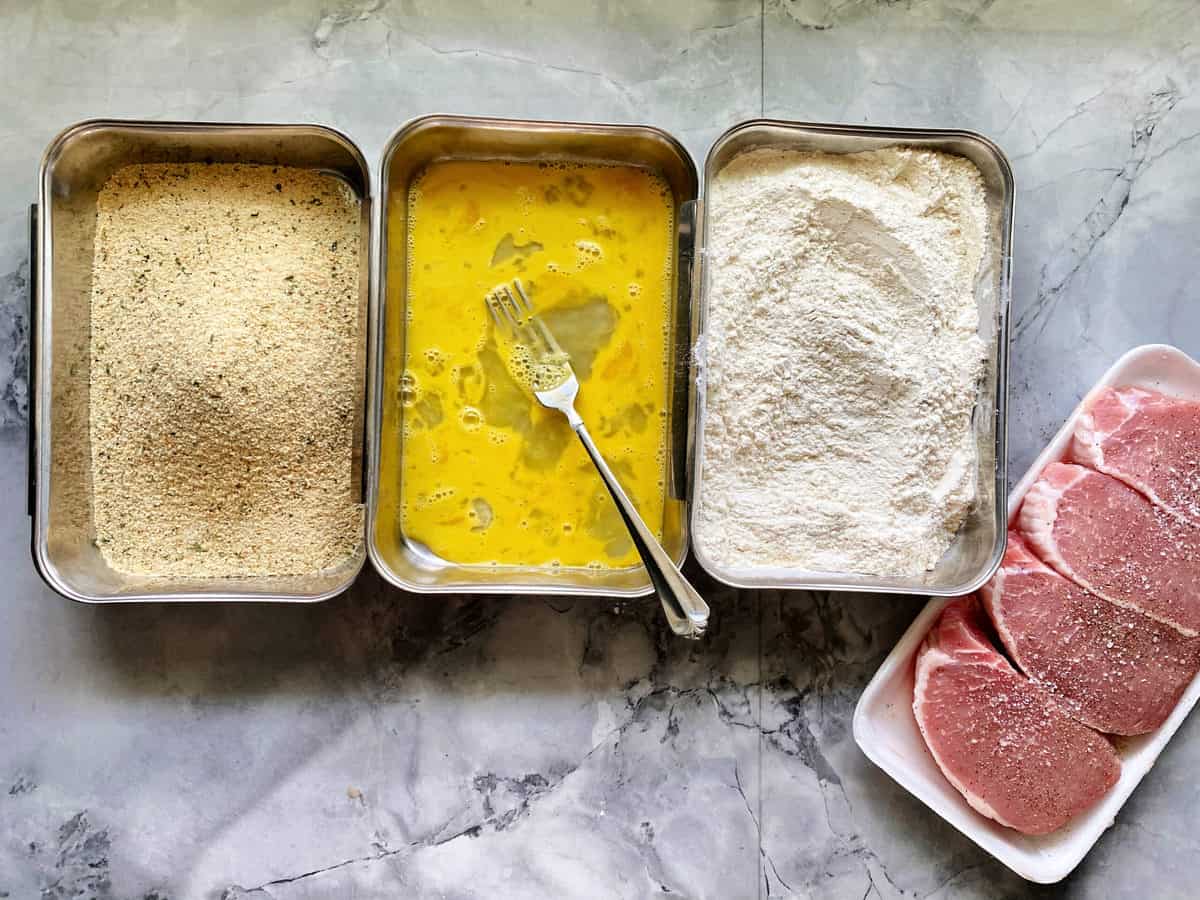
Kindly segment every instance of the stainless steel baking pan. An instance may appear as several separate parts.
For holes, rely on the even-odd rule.
[[[694,208],[698,190],[696,169],[684,148],[666,132],[650,127],[443,116],[430,116],[411,121],[391,138],[383,152],[377,269],[378,295],[369,394],[368,552],[374,565],[388,581],[405,589],[422,592],[515,593],[593,595],[625,597],[650,594],[652,587],[642,566],[606,571],[565,568],[457,565],[431,555],[406,538],[400,520],[402,407],[397,398],[404,357],[406,302],[408,188],[414,176],[434,160],[453,159],[561,160],[622,163],[645,167],[658,173],[671,187],[676,208],[678,240],[673,267],[675,305],[672,320],[675,345],[670,383],[675,385],[669,424],[669,490],[664,524],[664,546],[678,562],[687,554],[688,530],[686,491],[688,350],[690,343],[691,262]]]
[[[322,170],[345,180],[361,199],[362,243],[360,285],[362,330],[360,396],[364,396],[370,293],[369,261],[371,206],[369,167],[359,150],[345,135],[317,125],[242,125],[92,120],[65,129],[48,147],[40,167],[37,218],[34,234],[31,355],[30,462],[33,560],[51,588],[78,601],[93,602],[245,600],[318,601],[348,588],[365,561],[365,547],[335,570],[296,576],[194,580],[131,576],[112,570],[95,547],[91,508],[89,432],[90,281],[97,192],[115,169],[131,163],[212,161],[287,165]],[[361,484],[362,452],[360,440],[353,461]]]
[[[972,421],[977,443],[977,499],[951,547],[932,570],[907,579],[797,570],[731,570],[714,564],[693,540],[693,552],[700,564],[716,579],[735,587],[905,593],[943,596],[971,592],[985,582],[998,567],[1006,542],[1006,408],[1014,184],[1010,165],[998,147],[986,138],[968,131],[868,127],[761,120],[742,122],[724,133],[711,148],[704,165],[705,186],[738,154],[763,147],[849,153],[903,145],[938,150],[968,158],[979,168],[984,180],[990,216],[989,245],[975,289],[980,311],[980,335],[987,348],[986,368]],[[711,300],[708,288],[706,192],[698,219],[695,326],[698,341],[703,342],[706,309]],[[693,459],[689,498],[695,498],[703,483],[704,395],[693,376],[691,395],[691,435]]]

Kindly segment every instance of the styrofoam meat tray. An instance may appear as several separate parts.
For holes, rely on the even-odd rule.
[[[1147,772],[1200,697],[1200,674],[1195,678],[1166,722],[1151,734],[1114,739],[1123,764],[1119,781],[1097,806],[1049,836],[1027,836],[976,813],[938,769],[923,740],[912,712],[915,653],[939,614],[952,598],[933,598],[920,613],[867,686],[854,712],[853,732],[858,745],[870,760],[986,851],[1027,880],[1050,884],[1065,878],[1086,856]],[[1008,512],[1010,525],[1026,493],[1046,465],[1062,459],[1067,452],[1077,418],[1104,386],[1137,386],[1200,401],[1200,365],[1178,349],[1165,345],[1145,345],[1127,352],[1094,386],[1009,495]]]

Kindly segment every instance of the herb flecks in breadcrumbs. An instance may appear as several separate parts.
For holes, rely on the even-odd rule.
[[[346,185],[327,175],[295,168],[222,164],[129,165],[115,172],[99,193],[93,272],[90,410],[94,516],[98,549],[115,569],[132,574],[205,577],[305,574],[336,567],[357,551],[363,531],[352,457],[360,380],[359,202]]]

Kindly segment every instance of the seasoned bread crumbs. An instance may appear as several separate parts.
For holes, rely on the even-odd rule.
[[[128,574],[192,577],[296,575],[337,567],[357,551],[363,534],[353,456],[362,362],[360,354],[360,213],[358,200],[347,186],[332,176],[288,167],[193,163],[132,165],[117,170],[99,192],[91,306],[90,426],[96,542],[111,567]]]

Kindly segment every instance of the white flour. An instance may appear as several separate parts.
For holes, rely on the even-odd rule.
[[[967,159],[929,151],[894,149],[845,156],[758,149],[736,157],[712,182],[708,249],[712,274],[705,344],[698,349],[707,407],[702,443],[702,476],[695,541],[707,558],[724,567],[776,567],[895,576],[930,570],[949,546],[974,497],[976,456],[970,424],[984,357],[974,287],[985,246],[987,215],[980,173]]]

